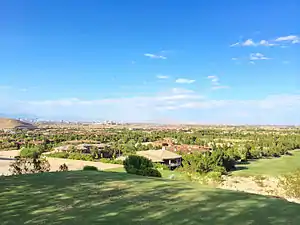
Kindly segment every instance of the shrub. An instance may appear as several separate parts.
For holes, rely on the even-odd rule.
[[[281,187],[285,192],[285,193],[288,197],[299,198],[300,198],[300,169],[298,169],[293,173],[292,173],[285,175],[280,179],[280,183],[279,183]]]
[[[207,173],[206,178],[207,180],[208,178],[208,183],[214,183],[218,184],[222,182],[222,172],[218,172],[215,171]]]
[[[213,172],[218,173],[220,173],[222,176],[222,174],[226,174],[226,172],[227,172],[225,168],[220,166],[216,166],[213,170],[214,171],[209,173],[215,173]]]
[[[227,155],[222,151],[217,149],[218,150],[216,150],[212,152],[198,153],[188,154],[183,156],[183,159],[182,168],[185,172],[189,172],[192,173],[197,172],[201,174],[203,174],[214,171],[223,173],[224,174],[228,171],[229,171],[235,168],[235,160],[230,157]]]
[[[68,167],[65,163],[61,165],[60,164],[59,171],[63,172],[61,171],[68,171]]]
[[[159,163],[154,163],[153,166],[154,164],[154,168],[164,170],[170,170],[170,169],[167,165]]]
[[[75,153],[75,152],[73,153],[69,153],[68,159],[81,160],[88,161],[92,161],[94,160],[92,156],[93,155],[87,154]]]
[[[123,160],[111,159],[106,158],[103,158],[99,159],[99,161],[105,163],[118,164],[122,165],[123,164]]]
[[[153,163],[148,159],[144,157],[135,155],[130,155],[123,161],[124,167],[127,173],[145,176],[156,177],[160,177],[162,176],[160,172],[154,168],[153,167]]]
[[[83,170],[88,171],[98,171],[98,168],[94,166],[85,166],[84,165]]]
[[[48,157],[63,158],[68,158],[69,156],[70,155],[66,152],[55,152],[57,153],[52,153],[47,155]]]
[[[20,152],[20,157],[25,158],[38,158],[41,154],[42,152],[37,148],[22,148]]]
[[[34,173],[49,172],[50,170],[50,165],[48,161],[46,159],[37,157],[32,158],[28,158],[18,157],[15,162],[13,162],[10,166],[10,171],[15,175],[25,174]]]
[[[148,159],[142,156],[132,155],[130,155],[125,159],[123,163],[124,167],[127,172],[133,168],[138,170],[142,170],[146,168],[153,168],[153,164],[152,164],[151,160]]]
[[[155,177],[162,177],[161,173],[156,169],[152,168],[146,168],[142,170],[141,171],[142,174],[140,174],[144,176]]]

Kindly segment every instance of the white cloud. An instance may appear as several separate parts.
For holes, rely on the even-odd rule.
[[[214,75],[206,77],[211,80],[212,84],[216,85],[219,84],[219,78],[217,76]]]
[[[266,60],[271,59],[265,56],[261,53],[251,53],[250,56],[250,60]]]
[[[182,78],[178,78],[175,82],[177,83],[184,84],[191,84],[195,82],[196,80]]]
[[[252,39],[249,39],[244,42],[240,44],[243,46],[256,46],[256,45],[253,41]]]
[[[239,59],[234,57],[231,59],[234,60],[234,61]]]
[[[235,43],[230,45],[230,47],[232,47],[239,46],[241,44],[238,42]]]
[[[154,55],[156,54],[145,53],[144,56],[155,59],[166,59],[168,58],[162,55]]]
[[[299,43],[300,41],[300,37],[295,35],[291,35],[287,36],[284,36],[276,38],[275,41],[280,42],[289,42],[294,43],[292,44]]]
[[[224,89],[228,89],[229,87],[230,86],[221,85],[219,81],[219,78],[218,77],[214,75],[209,75],[211,76],[206,77],[211,81],[212,87],[211,86],[212,90]]]
[[[169,77],[170,76],[162,75],[157,75],[156,77],[159,79],[168,79]]]
[[[290,36],[285,36],[277,38],[274,40],[267,40],[263,39],[258,41],[257,42],[252,39],[248,39],[243,42],[237,42],[231,45],[230,46],[230,47],[241,46],[253,46],[251,47],[260,46],[270,47],[275,46],[282,46],[278,43],[280,42],[296,44],[296,43],[300,43],[300,37],[295,35],[288,35]]]
[[[259,43],[259,45],[266,46],[274,46],[277,44],[271,43],[270,42],[265,40],[261,40]]]
[[[204,98],[203,96],[194,94],[175,94],[177,95],[163,96],[156,100],[160,101],[164,101],[166,100],[170,101],[183,100],[200,99]]]

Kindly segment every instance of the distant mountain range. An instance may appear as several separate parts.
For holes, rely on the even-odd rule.
[[[0,118],[0,129],[13,129],[17,128],[24,129],[36,129],[36,127],[30,123],[13,119],[4,118]]]

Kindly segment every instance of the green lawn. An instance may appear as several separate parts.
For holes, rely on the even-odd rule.
[[[123,173],[88,171],[48,173],[41,174],[5,177],[0,177],[0,225],[12,224],[19,225],[23,224],[88,225],[94,224],[125,225],[155,225],[159,224],[168,225],[219,225],[248,225],[252,224],[263,225],[271,224],[276,225],[299,224],[300,218],[300,205],[278,199],[238,192],[215,189],[188,182],[167,180],[160,178],[149,178]]]
[[[162,177],[166,179],[179,180],[188,180],[187,176],[184,174],[180,172],[176,171],[166,170],[162,170],[158,169],[158,170],[162,175]],[[125,169],[122,167],[120,168],[115,168],[107,170],[105,171],[115,172],[119,172],[126,173]]]
[[[280,175],[291,172],[299,168],[300,168],[300,152],[299,150],[295,150],[291,152],[293,154],[290,156],[288,155],[280,157],[281,158],[262,159],[250,162],[249,164],[239,165],[237,166],[238,170],[233,172],[233,175],[242,176],[251,176],[260,175],[275,176]]]

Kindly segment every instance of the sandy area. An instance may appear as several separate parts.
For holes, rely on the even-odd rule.
[[[119,168],[123,166],[121,165],[115,164],[111,164],[98,162],[94,162],[78,160],[63,159],[57,158],[46,158],[49,162],[51,167],[51,171],[55,171],[58,170],[59,166],[65,163],[68,166],[69,170],[81,170],[84,166],[88,165],[97,167],[100,170],[104,170],[108,169]],[[10,164],[14,159],[14,157],[19,155],[19,150],[14,150],[10,151],[0,151],[0,175],[8,175],[10,174],[9,170],[9,166]]]
[[[290,198],[286,196],[279,183],[279,179],[275,177],[261,176],[246,177],[234,176],[223,176],[223,182],[217,187],[224,189],[238,191],[246,192],[250,193],[270,196],[278,198],[282,198],[292,202],[299,203],[300,203],[300,199]]]

